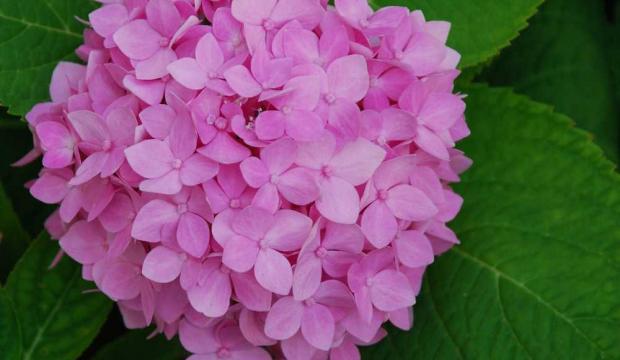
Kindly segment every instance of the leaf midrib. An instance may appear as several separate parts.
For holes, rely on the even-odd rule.
[[[61,295],[57,299],[55,304],[51,311],[48,315],[43,323],[38,329],[36,334],[31,344],[28,349],[24,353],[23,360],[30,360],[33,353],[38,345],[42,340],[45,332],[50,325],[52,321],[56,315],[58,313],[71,289],[78,278],[79,273],[79,269],[74,270],[71,280],[67,282],[65,287]]]
[[[0,11],[0,18],[5,20],[14,22],[19,23],[27,27],[36,28],[51,32],[55,32],[63,35],[77,38],[82,39],[82,35],[78,33],[66,29],[62,29],[49,26],[33,22],[27,20],[14,17],[6,15]]]
[[[526,294],[532,297],[541,304],[549,309],[557,317],[566,323],[591,346],[605,358],[608,354],[598,344],[593,341],[578,327],[574,323],[572,319],[568,317],[556,308],[550,303],[545,300],[539,295],[519,281],[490,264],[459,247],[451,249],[451,253],[456,254],[467,260],[491,272],[496,276],[504,279],[523,291]]]

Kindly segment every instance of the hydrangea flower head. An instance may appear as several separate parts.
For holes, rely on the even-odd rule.
[[[85,44],[76,51],[86,65],[60,63],[52,75],[51,102],[36,105],[27,116],[36,147],[18,163],[22,165],[43,155],[40,177],[28,185],[33,196],[46,203],[59,205],[45,225],[65,253],[83,266],[82,276],[117,303],[129,329],[152,325],[169,338],[178,335],[193,359],[359,359],[358,346],[372,344],[387,334],[381,327],[387,321],[404,330],[412,327],[412,310],[426,266],[459,241],[447,225],[458,213],[463,200],[449,187],[471,163],[454,144],[470,134],[465,121],[463,96],[452,93],[460,55],[445,45],[450,26],[446,22],[426,20],[421,12],[392,6],[374,11],[365,0],[336,0],[334,7],[321,0],[123,0],[102,2],[103,6],[90,14]]]

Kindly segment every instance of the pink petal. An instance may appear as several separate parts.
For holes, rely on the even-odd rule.
[[[161,177],[152,179],[148,179],[141,182],[139,187],[141,191],[167,195],[172,195],[176,194],[180,192],[183,186],[180,179],[180,175],[178,170],[173,170]]]
[[[288,260],[283,255],[276,251],[269,248],[264,248],[259,251],[254,269],[254,273],[258,282],[266,289],[280,295],[287,295],[291,289],[293,276],[291,266]]]
[[[346,180],[356,186],[364,183],[370,178],[385,157],[386,153],[383,149],[363,138],[360,138],[354,142],[346,144],[344,148],[331,159],[330,164],[334,175]]]
[[[45,172],[34,183],[29,189],[31,194],[37,199],[47,204],[56,204],[62,201],[68,193],[69,189],[67,185],[67,179],[50,172]]]
[[[164,96],[165,84],[164,82],[158,80],[150,81],[136,79],[134,75],[128,75],[123,78],[123,85],[128,90],[143,101],[150,105],[159,104]]]
[[[272,294],[261,286],[258,283],[254,277],[253,272],[240,273],[234,272],[231,275],[232,282],[234,286],[236,297],[248,310],[264,312],[270,309],[272,302]]]
[[[412,139],[415,136],[417,128],[417,122],[415,117],[411,113],[393,108],[389,108],[382,111],[381,115],[383,119],[383,133],[387,140],[394,141],[403,141]]]
[[[208,248],[210,236],[210,231],[206,221],[201,217],[191,212],[187,212],[180,217],[177,229],[177,240],[181,248],[186,252],[194,257],[199,258],[203,256]]]
[[[260,187],[254,196],[252,202],[252,206],[258,207],[266,210],[272,213],[276,212],[280,206],[280,199],[277,188],[272,183],[267,183]]]
[[[320,170],[333,156],[336,146],[336,141],[334,136],[330,132],[326,132],[325,135],[316,141],[300,143],[298,145],[298,155],[296,161],[297,164],[311,169]]]
[[[296,64],[312,62],[319,57],[318,41],[319,41],[318,37],[311,31],[303,29],[293,29],[286,32],[284,38],[284,51],[286,56],[295,60]]]
[[[182,58],[171,63],[167,66],[167,70],[174,79],[182,85],[189,89],[200,90],[204,88],[206,84],[206,75],[196,60],[191,58]]]
[[[346,225],[328,222],[326,226],[322,244],[326,248],[332,250],[338,250],[347,251],[353,253],[361,253],[365,239],[364,235],[358,225]]]
[[[269,181],[270,177],[269,171],[265,165],[263,161],[255,157],[249,157],[243,161],[240,165],[241,172],[243,177],[250,186],[257,189]]]
[[[139,117],[146,130],[153,138],[162,140],[169,135],[170,129],[176,115],[173,109],[168,105],[157,104],[144,109],[139,115]]]
[[[394,270],[388,269],[382,271],[373,277],[373,284],[370,288],[370,294],[373,304],[380,310],[389,312],[412,306],[415,302],[415,295],[407,278],[403,273]]]
[[[100,35],[104,37],[110,36],[124,24],[129,20],[129,16],[126,6],[119,4],[108,4],[98,9],[97,9],[89,14],[89,21],[94,30]]]
[[[120,167],[121,167],[125,160],[124,149],[122,148],[114,148],[112,151],[108,152],[107,157],[101,169],[101,173],[100,174],[102,178],[106,178],[111,176],[118,171]]]
[[[398,258],[405,266],[414,268],[421,267],[431,264],[434,259],[433,249],[429,240],[422,232],[416,230],[402,231],[394,242]]]
[[[369,78],[367,66],[365,58],[360,55],[350,55],[333,61],[328,68],[327,72],[330,94],[338,98],[343,98],[355,102],[360,101],[367,93],[369,86]]]
[[[335,321],[329,309],[321,304],[316,304],[306,307],[301,322],[301,331],[307,341],[312,345],[320,350],[327,351],[331,348],[334,339],[335,327]]]
[[[104,140],[109,139],[109,133],[100,115],[90,111],[81,110],[79,111],[72,112],[67,115],[70,122],[76,132],[82,141],[90,142],[96,145],[102,144]]]
[[[435,131],[440,131],[448,129],[460,118],[462,117],[465,110],[465,104],[459,96],[449,93],[431,93],[427,99],[419,115],[418,115],[422,122]]]
[[[332,103],[329,107],[328,122],[329,124],[337,135],[345,139],[355,139],[359,136],[361,121],[361,114],[357,105],[349,100],[343,99],[339,99]]]
[[[326,218],[332,221],[343,224],[354,224],[358,219],[360,202],[358,193],[352,185],[346,181],[336,177],[332,177],[321,182],[320,187],[320,195],[315,204],[319,212]]]
[[[139,274],[140,269],[136,265],[126,262],[117,261],[106,265],[106,271],[98,286],[103,292],[114,300],[129,300],[134,298],[140,294],[140,282],[141,278]]]
[[[314,295],[318,288],[321,282],[322,270],[321,262],[314,254],[310,254],[305,257],[299,258],[294,270],[293,281],[293,290],[294,298],[299,301],[307,299]]]
[[[421,32],[416,32],[410,41],[410,45],[407,49],[401,61],[409,66],[417,77],[427,75],[437,69],[439,65],[446,55],[447,51],[445,45],[431,35]]]
[[[158,246],[150,251],[147,255],[142,266],[142,274],[147,278],[155,282],[162,283],[168,283],[174,281],[179,275],[184,262],[184,257],[180,254],[171,250],[164,246]]]
[[[176,206],[166,201],[160,200],[152,200],[140,209],[134,221],[131,234],[135,239],[150,242],[159,242],[161,239],[161,231],[163,226],[170,224],[176,223],[178,219],[178,214]]]
[[[242,161],[251,155],[251,154],[248,148],[242,145],[231,137],[227,132],[219,132],[209,144],[197,150],[202,154],[222,164],[234,164]]]
[[[259,139],[266,140],[271,140],[280,138],[284,133],[286,126],[286,117],[279,111],[263,111],[257,118],[255,122],[255,128],[256,134]]]
[[[237,65],[228,69],[224,72],[224,76],[229,85],[238,95],[249,98],[259,95],[262,91],[262,87],[254,78],[248,69],[242,65]]]
[[[396,219],[388,207],[381,201],[375,201],[367,208],[362,216],[361,227],[364,233],[373,246],[379,249],[385,247],[392,241],[398,230],[398,225]]]
[[[162,37],[159,33],[152,28],[146,20],[138,19],[126,24],[114,33],[114,41],[123,53],[130,58],[136,60],[143,60],[148,58],[153,55],[156,51],[160,49],[160,44],[159,42]]]
[[[304,311],[302,303],[295,300],[291,297],[283,297],[277,301],[272,307],[267,316],[265,324],[265,334],[273,339],[284,340],[293,336],[300,329],[303,313]]]
[[[310,29],[315,28],[320,22],[323,16],[324,11],[319,2],[312,0],[288,0],[286,1],[279,1],[273,10],[271,17],[272,20],[277,23],[285,23],[292,20],[299,21],[305,28]]]
[[[66,147],[72,150],[73,140],[67,128],[60,123],[55,121],[45,121],[37,124],[36,127],[36,133],[44,148],[49,149],[62,147]]]
[[[177,60],[177,55],[172,49],[164,48],[159,50],[147,59],[137,62],[135,66],[135,70],[136,78],[140,80],[155,80],[166,76],[169,72],[167,68],[170,64]]]
[[[286,133],[292,138],[298,141],[314,141],[321,137],[325,125],[320,116],[313,112],[305,110],[295,110],[286,116]]]
[[[231,5],[232,14],[234,18],[243,23],[246,23],[254,25],[262,25],[262,21],[270,17],[272,11],[276,4],[276,0],[235,0]]]
[[[131,109],[126,107],[112,108],[107,114],[105,122],[115,145],[127,145],[134,143],[135,129],[138,125],[137,119]]]
[[[341,16],[350,24],[355,27],[360,27],[360,20],[365,20],[372,14],[372,10],[368,4],[365,0],[335,0],[335,6],[338,13]]]
[[[217,72],[224,63],[224,56],[218,43],[213,34],[209,33],[201,38],[196,47],[196,60],[204,72]]]
[[[67,232],[60,240],[60,246],[67,254],[77,261],[83,264],[92,264],[104,258],[106,253],[105,236],[105,230],[95,222],[79,221],[71,226]]]
[[[206,316],[211,317],[218,317],[223,316],[227,312],[230,305],[230,301],[232,290],[229,277],[218,269],[214,269],[199,284],[188,291],[188,297],[192,307]]]
[[[96,152],[85,159],[77,170],[74,178],[70,180],[69,185],[80,185],[85,183],[92,179],[101,172],[103,168],[105,163],[108,159],[108,154],[104,152]]]
[[[274,222],[273,216],[268,212],[262,209],[252,207],[248,207],[239,212],[232,223],[233,230],[241,235],[245,236],[256,241],[263,238],[269,229],[273,226]]]
[[[261,152],[261,158],[265,163],[271,174],[280,174],[289,168],[294,163],[297,152],[297,147],[295,141],[287,138],[283,138],[265,147]]]
[[[423,192],[409,185],[399,185],[389,190],[388,197],[386,201],[387,205],[396,217],[404,220],[415,221],[422,221],[427,220],[434,216],[438,211],[437,207],[432,202]]]
[[[277,179],[277,188],[284,198],[290,202],[297,205],[306,205],[317,199],[319,195],[319,189],[313,176],[305,168],[295,168],[285,172]]]
[[[224,245],[224,249],[222,261],[226,266],[237,272],[245,272],[251,270],[257,260],[257,256],[259,249],[256,242],[245,237],[241,236],[233,236],[232,238],[228,239]]]
[[[65,148],[63,149],[55,149],[48,151],[44,153],[42,162],[44,167],[52,169],[61,169],[70,165],[73,163],[73,157],[74,153],[72,149]]]
[[[171,37],[181,25],[183,21],[177,9],[173,3],[167,0],[150,0],[146,6],[146,16],[149,24],[161,34],[167,37]]]
[[[218,164],[211,160],[199,154],[194,154],[184,161],[180,171],[180,178],[182,183],[187,186],[194,186],[205,182],[217,175],[219,168]]]
[[[369,20],[369,25],[364,30],[365,34],[370,35],[378,35],[389,34],[395,30],[399,24],[401,24],[409,15],[409,11],[406,7],[388,6],[380,9],[371,16]]]
[[[162,176],[169,172],[172,168],[172,164],[175,159],[168,145],[162,141],[153,139],[143,141],[126,149],[125,154],[128,162],[134,171],[140,175],[147,178],[157,178]]]
[[[310,218],[298,212],[291,210],[284,209],[277,212],[274,217],[274,221],[273,225],[265,235],[263,240],[271,248],[281,251],[290,251],[299,250],[306,239],[312,226],[312,222]]]

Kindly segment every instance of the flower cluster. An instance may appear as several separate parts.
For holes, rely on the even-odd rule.
[[[386,334],[381,325],[387,321],[404,330],[412,327],[412,310],[425,268],[458,240],[446,224],[455,217],[463,201],[449,187],[471,163],[454,145],[470,133],[464,119],[464,101],[452,91],[459,55],[445,45],[450,26],[444,21],[426,21],[421,12],[390,6],[373,12],[365,0],[336,0],[334,7],[321,0],[107,0],[90,15],[84,43],[77,52],[87,65],[60,63],[53,73],[50,102],[36,105],[27,116],[36,146],[20,163],[26,163],[42,155],[43,168],[38,179],[30,183],[30,191],[39,201],[60,206],[45,224],[64,252],[83,265],[82,275],[117,303],[129,329],[153,324],[168,337],[178,336],[194,359],[268,359],[272,355],[295,359],[359,359],[357,346],[377,342]]]

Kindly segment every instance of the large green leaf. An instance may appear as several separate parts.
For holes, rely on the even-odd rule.
[[[94,338],[106,318],[112,303],[102,294],[92,292],[84,293],[85,290],[92,289],[94,285],[81,280],[80,266],[66,256],[54,268],[48,269],[59,249],[57,243],[51,241],[47,235],[42,235],[30,246],[9,277],[6,288],[13,301],[22,332],[23,360],[47,359],[62,360],[76,359]]]
[[[441,257],[430,267],[415,312],[415,323],[412,332],[391,331],[390,336],[377,346],[364,350],[367,359],[579,359],[620,358],[620,177],[584,132],[575,129],[567,117],[552,112],[551,108],[504,89],[474,87],[469,90],[467,117],[473,134],[461,146],[476,162],[456,188],[465,198],[464,208],[453,225],[462,243]]]
[[[494,85],[509,85],[514,87],[516,91],[527,95],[536,100],[552,104],[558,111],[568,115],[576,121],[577,125],[594,134],[595,140],[612,160],[618,160],[618,133],[620,120],[618,116],[619,104],[615,101],[611,62],[611,27],[605,18],[604,1],[562,0],[548,0],[541,7],[538,14],[531,19],[531,24],[510,48],[506,49],[492,66],[484,73],[483,78]]]
[[[14,211],[10,201],[7,196],[1,183],[0,184],[0,282],[3,282],[13,266],[27,247],[29,242],[29,238],[27,234],[23,229],[17,216]]]
[[[5,290],[0,287],[0,353],[3,359],[18,359],[21,357],[22,351],[21,335],[19,326],[13,306],[13,305]]]
[[[424,13],[427,20],[444,20],[453,23],[448,44],[462,54],[461,68],[476,65],[498,54],[500,50],[509,44],[527,24],[527,19],[536,12],[536,7],[541,4],[543,0],[471,0],[465,1],[443,0],[371,0],[375,7],[390,5],[398,5],[407,6],[412,9],[421,9]]]
[[[181,360],[187,358],[187,353],[180,344],[177,338],[168,341],[163,335],[158,335],[151,339],[146,339],[153,331],[151,328],[138,331],[131,331],[104,346],[91,360],[106,360],[110,359],[117,360],[133,360],[138,359],[161,360]]]
[[[82,41],[82,29],[85,27],[74,18],[78,16],[84,18],[96,3],[88,0],[39,0],[17,1],[0,1],[0,60],[0,103],[7,105],[11,113],[22,115],[35,103],[48,98],[48,86],[52,70],[60,60],[74,58],[74,50]]]

